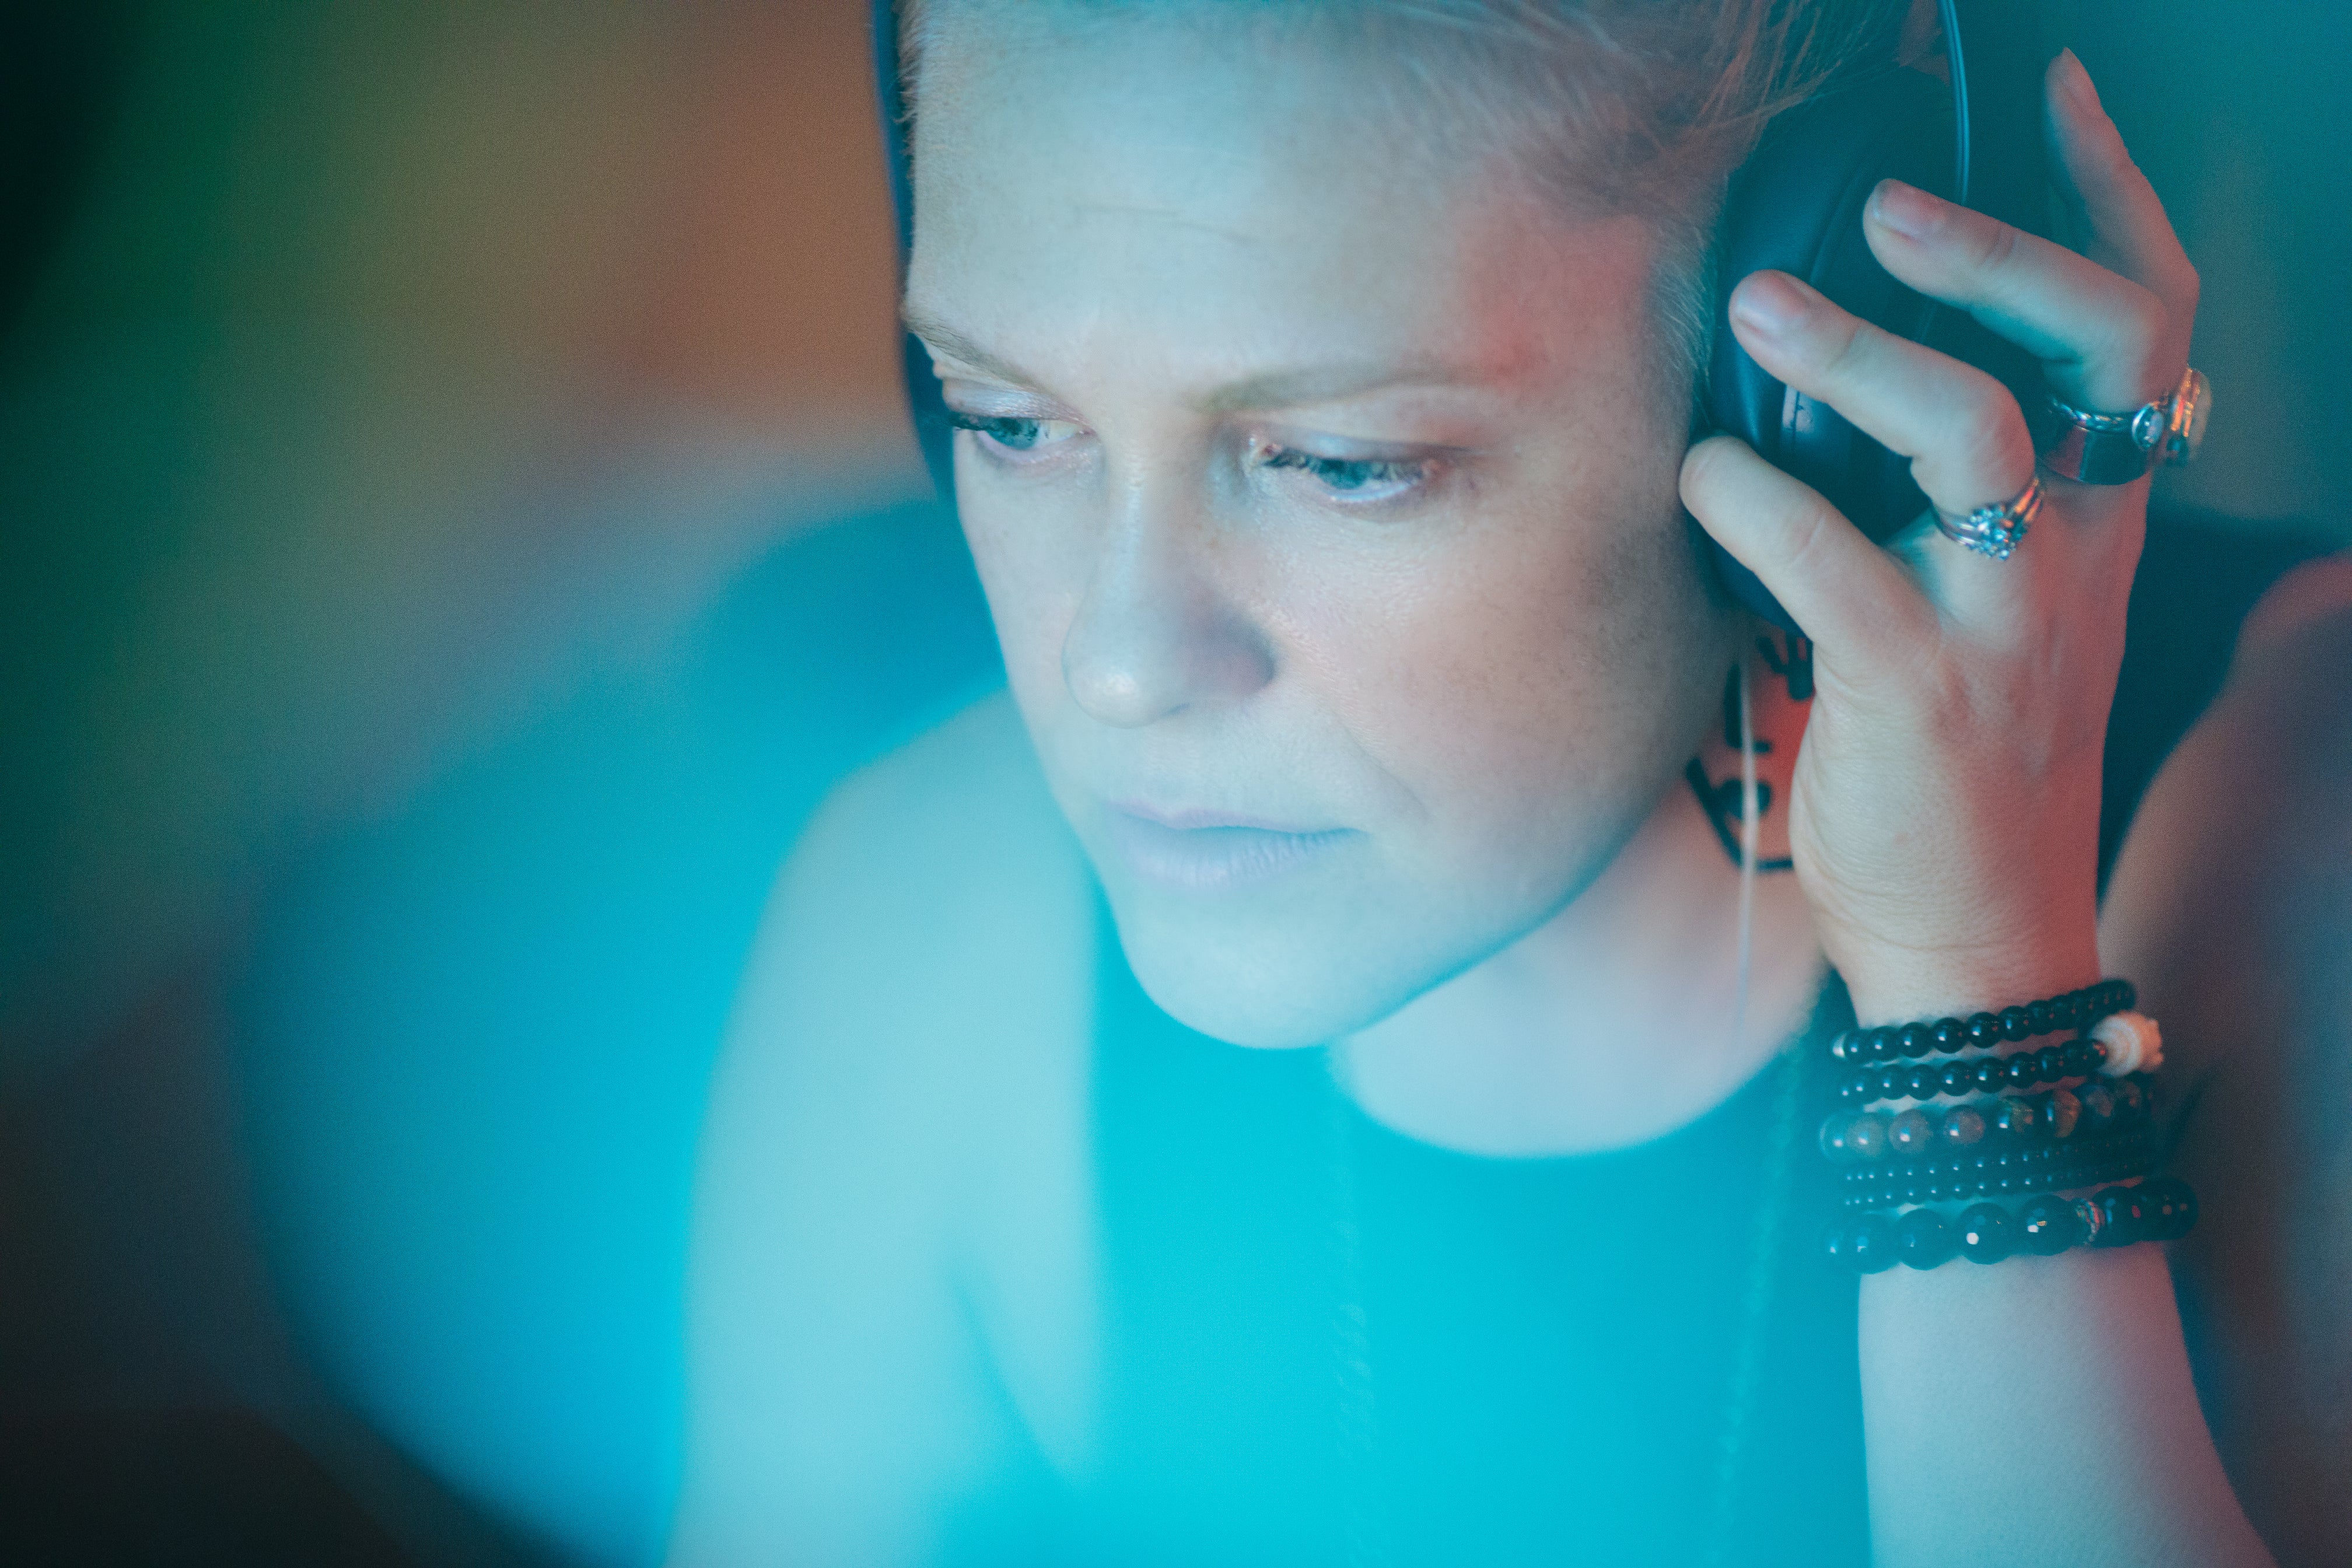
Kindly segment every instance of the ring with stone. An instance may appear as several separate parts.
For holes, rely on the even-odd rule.
[[[2009,501],[1980,507],[1958,518],[1948,517],[1939,510],[1934,513],[1937,529],[1948,538],[1974,552],[2000,561],[2007,561],[2025,537],[2044,500],[2039,474],[2030,478],[2023,490]]]

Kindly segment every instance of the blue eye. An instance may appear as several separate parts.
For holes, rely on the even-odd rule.
[[[1342,459],[1321,457],[1293,448],[1271,447],[1265,448],[1260,461],[1268,469],[1292,469],[1305,474],[1330,491],[1355,499],[1386,499],[1404,492],[1427,480],[1432,465],[1424,459]]]
[[[998,444],[1017,450],[1026,450],[1034,447],[1041,432],[1041,421],[1032,419],[973,416],[958,412],[950,412],[950,422],[953,427],[986,436]]]
[[[1034,453],[1041,447],[1051,447],[1076,436],[1080,428],[1075,422],[1034,417],[974,415],[950,409],[949,418],[951,426],[980,436],[984,445],[1002,455]]]

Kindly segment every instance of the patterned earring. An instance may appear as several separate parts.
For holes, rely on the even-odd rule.
[[[1735,868],[1740,864],[1746,791],[1741,770],[1720,781],[1712,778],[1702,757],[1693,756],[1686,764],[1684,778]],[[1809,702],[1813,694],[1811,646],[1801,634],[1786,633],[1779,642],[1771,633],[1757,637],[1757,651],[1770,672],[1783,683],[1792,704]],[[1738,758],[1742,750],[1740,670],[1737,664],[1727,672],[1722,708],[1724,748]],[[1754,783],[1759,827],[1769,816],[1775,799],[1771,782],[1759,778]],[[1752,721],[1748,738],[1750,759],[1774,754],[1774,742],[1753,730]],[[1756,868],[1760,874],[1793,870],[1793,858],[1782,856],[1759,859]]]
[[[1791,631],[1780,634],[1786,641],[1776,646],[1773,635],[1769,633],[1758,638],[1758,647],[1769,668],[1784,681],[1790,701],[1801,703],[1810,701],[1814,694],[1811,643],[1801,633]]]

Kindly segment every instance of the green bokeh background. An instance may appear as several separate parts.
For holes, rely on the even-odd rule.
[[[320,889],[321,868],[449,863],[458,840],[536,798],[484,782],[617,702],[655,713],[722,607],[827,526],[864,528],[846,571],[948,573],[897,405],[889,230],[856,3],[89,0],[9,7],[0,35],[6,247],[0,258],[0,1373],[63,1399],[226,1399],[260,1407],[431,1559],[649,1561],[667,1504],[674,1247],[653,1241],[625,1331],[590,1325],[579,1342],[642,1351],[550,1479],[387,1397],[393,1361],[353,1360],[289,1213],[331,1229],[316,1191],[276,1192],[306,1060],[279,990],[251,1003],[255,965],[287,962],[289,909],[328,921],[408,907]],[[2161,480],[2169,498],[2266,530],[2352,541],[2352,477],[2333,430],[2352,340],[2352,8],[2336,0],[2079,0],[2059,19],[2173,214],[2206,282],[2197,354],[2220,393],[2205,459]],[[943,607],[942,652],[919,670],[877,644],[857,670],[785,669],[806,689],[871,679],[882,718],[791,709],[811,729],[759,764],[816,788],[889,726],[986,664],[971,626]],[[667,1070],[637,1193],[649,1207],[595,1268],[626,1268],[625,1238],[673,1233],[712,1017],[684,1008],[700,1047],[618,1055],[607,1091]],[[502,1273],[420,1273],[416,1365],[446,1364],[484,1291],[531,1274],[529,1258]],[[568,1415],[543,1377],[503,1391],[489,1354],[466,1374],[515,1414],[496,1441],[521,1449]],[[730,914],[697,997],[723,991]],[[456,1108],[452,1136],[496,1139],[495,1121]],[[398,1029],[372,1025],[375,1061],[400,1059]],[[660,812],[671,784],[612,795]],[[721,728],[747,710],[678,700]],[[579,832],[627,832],[611,813]]]

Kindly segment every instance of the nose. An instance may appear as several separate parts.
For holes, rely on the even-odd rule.
[[[1139,484],[1123,498],[1119,512],[1099,538],[1100,553],[1064,644],[1062,663],[1066,687],[1082,710],[1100,722],[1124,728],[1139,727],[1202,705],[1241,701],[1271,680],[1275,664],[1264,637],[1219,584],[1215,549],[1198,516],[1188,516],[1178,498]]]

